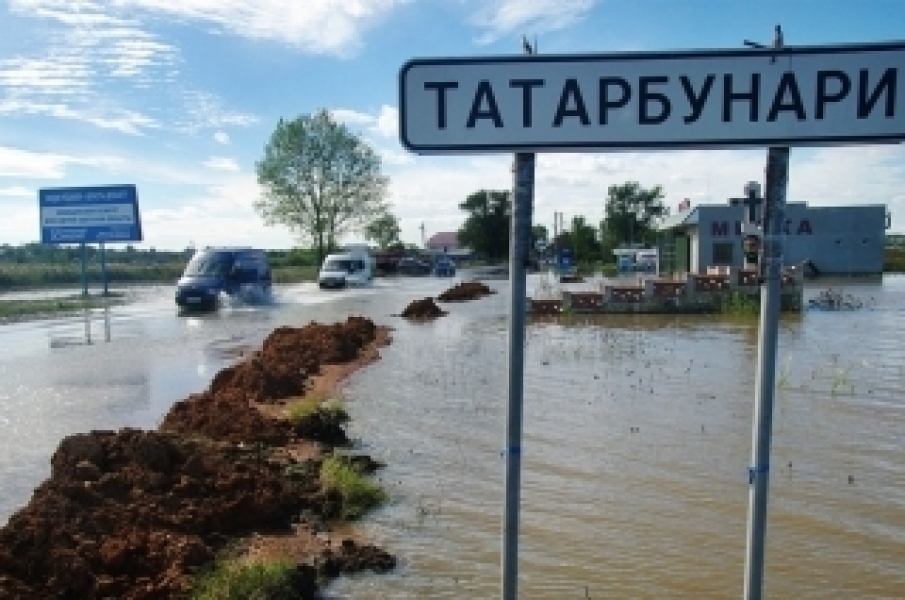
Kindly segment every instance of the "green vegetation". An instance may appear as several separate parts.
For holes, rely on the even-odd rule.
[[[325,108],[312,115],[303,115],[291,121],[280,120],[265,147],[262,159],[256,164],[257,178],[263,190],[262,197],[253,204],[267,225],[279,224],[289,228],[302,239],[312,241],[317,251],[318,264],[343,235],[387,214],[385,199],[388,180],[381,174],[381,159],[365,140],[351,131],[345,124],[336,121]]]
[[[326,458],[323,462],[320,474],[321,483],[326,489],[338,491],[342,498],[342,518],[352,520],[359,518],[366,512],[382,503],[385,499],[385,493],[382,488],[359,472],[347,457],[334,455]]]
[[[901,273],[905,272],[905,247],[899,246],[887,246],[884,253],[883,272],[897,273]]]
[[[737,291],[733,292],[721,301],[719,308],[721,313],[737,316],[757,316],[759,313],[759,296],[753,294],[749,294]]]
[[[296,569],[290,562],[279,561],[264,563],[243,564],[232,561],[221,561],[216,564],[213,569],[200,577],[190,597],[193,600],[292,600],[300,597],[293,587],[293,575]]]
[[[60,298],[37,299],[27,300],[0,300],[0,322],[19,320],[28,317],[76,313],[84,310],[101,308],[112,305],[121,304],[124,300],[122,295],[106,296],[89,295],[89,296],[74,295]]]
[[[327,416],[329,421],[348,421],[348,416],[343,407],[343,401],[338,398],[325,398],[319,395],[306,395],[306,396],[291,403],[288,408],[288,415],[290,420],[296,423],[309,416],[319,411],[323,413]]]

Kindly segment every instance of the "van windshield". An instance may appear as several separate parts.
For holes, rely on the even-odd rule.
[[[328,259],[324,265],[324,271],[340,271],[352,273],[363,268],[363,263],[361,260],[347,259]]]
[[[196,254],[190,261],[185,270],[185,275],[189,277],[221,277],[227,275],[232,263],[232,258],[230,255],[219,253],[201,252]]]

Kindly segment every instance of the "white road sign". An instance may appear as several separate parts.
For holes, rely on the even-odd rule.
[[[874,44],[766,49],[570,55],[518,55],[497,57],[413,59],[400,69],[400,141],[410,151],[427,154],[474,152],[628,150],[646,148],[731,147],[782,145],[825,145],[905,141],[905,42]]]

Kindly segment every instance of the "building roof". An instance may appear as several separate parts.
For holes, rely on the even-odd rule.
[[[441,247],[459,247],[457,232],[438,232],[432,236],[427,242],[426,246]]]
[[[689,210],[685,210],[668,216],[657,224],[657,230],[664,231],[681,227],[685,227],[697,225],[699,221],[699,214],[698,207]]]

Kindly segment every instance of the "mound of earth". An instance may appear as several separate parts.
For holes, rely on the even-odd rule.
[[[495,293],[486,285],[475,280],[470,282],[462,282],[440,294],[437,298],[443,302],[453,302],[474,300]]]
[[[410,319],[419,320],[425,320],[437,318],[448,314],[440,308],[435,302],[433,298],[428,297],[423,299],[414,301],[406,307],[400,316]]]
[[[298,462],[280,447],[301,439],[314,439],[330,446],[349,443],[343,425],[349,417],[339,410],[317,410],[297,421],[265,416],[254,403],[277,401],[279,393],[303,394],[308,378],[328,363],[350,361],[377,336],[377,329],[369,319],[352,318],[341,324],[276,329],[265,341],[261,350],[242,363],[219,372],[208,390],[173,405],[158,431],[128,429],[72,435],[63,440],[51,459],[51,477],[36,489],[29,504],[14,514],[0,531],[0,597],[16,599],[53,598],[160,599],[182,597],[190,589],[199,568],[210,563],[228,541],[259,531],[289,531],[303,513],[327,522],[338,517],[342,500],[323,490],[319,479],[320,457]],[[396,565],[393,557],[376,548],[345,540],[340,548],[319,548],[301,562],[293,580],[300,598],[312,597],[318,582],[357,569],[384,571]],[[361,456],[353,463],[364,473],[380,464]]]

